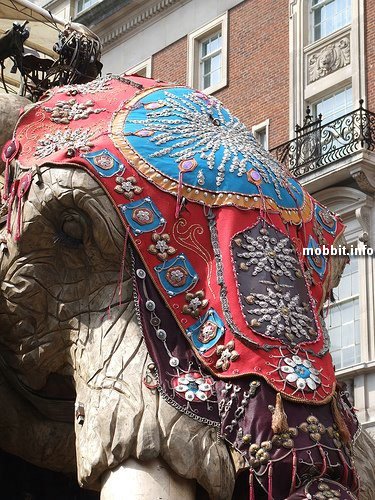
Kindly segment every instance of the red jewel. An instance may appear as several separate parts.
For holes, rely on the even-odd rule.
[[[15,158],[15,157],[19,151],[20,147],[20,142],[15,139],[7,142],[4,147],[2,151],[2,158],[3,162],[10,161]]]

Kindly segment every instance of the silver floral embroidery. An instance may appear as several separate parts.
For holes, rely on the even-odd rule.
[[[38,141],[34,156],[41,158],[47,157],[61,149],[69,149],[78,150],[81,152],[88,152],[94,144],[90,140],[94,134],[88,129],[84,129],[80,128],[75,130],[68,129],[56,131],[54,134],[46,134],[43,139]]]
[[[177,269],[178,270],[172,270],[170,274],[171,278],[173,278],[173,279],[176,283],[180,283],[183,279],[185,276],[181,271]]]
[[[137,213],[137,217],[141,222],[146,223],[150,222],[151,220],[151,216],[149,212],[144,210],[138,210]]]
[[[249,270],[249,267],[252,266],[252,275],[256,276],[263,271],[269,272],[274,276],[286,276],[292,280],[295,280],[295,273],[301,274],[298,260],[295,253],[294,249],[290,246],[290,242],[288,238],[277,239],[269,236],[266,229],[260,231],[262,234],[255,238],[249,234],[244,234],[244,242],[240,237],[235,240],[236,244],[246,251],[236,255],[240,258],[245,260],[240,263],[240,268],[245,271]]]
[[[87,119],[91,114],[98,114],[106,110],[103,108],[94,108],[95,104],[93,100],[88,100],[85,102],[79,103],[74,99],[69,99],[71,100],[57,101],[53,108],[49,107],[43,107],[47,112],[51,114],[50,120],[53,122],[63,124],[69,124],[73,120],[83,119]]]
[[[267,294],[259,293],[253,293],[246,298],[247,302],[252,303],[257,306],[246,311],[252,315],[257,315],[256,319],[251,320],[251,324],[256,327],[266,323],[265,335],[280,337],[285,337],[290,341],[313,340],[317,335],[315,331],[312,327],[313,319],[306,314],[309,310],[308,304],[302,307],[300,298],[298,294],[293,296],[290,291],[283,291],[278,292],[267,287]]]
[[[320,371],[314,368],[313,363],[308,359],[304,359],[297,355],[293,355],[292,357],[285,357],[280,360],[280,367],[279,372],[282,378],[299,390],[308,390],[315,391],[321,384]]]
[[[106,76],[84,84],[68,85],[61,87],[56,93],[63,93],[67,95],[88,94],[94,94],[98,92],[102,92],[109,89],[110,85],[109,81],[112,79],[112,75],[106,75]]]

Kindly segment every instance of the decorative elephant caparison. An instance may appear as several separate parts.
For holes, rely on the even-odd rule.
[[[0,447],[36,464],[66,472],[77,470],[80,484],[102,491],[102,498],[194,498],[195,480],[216,500],[230,500],[239,471],[249,474],[245,492],[235,494],[235,499],[355,498],[360,489],[351,451],[359,430],[352,408],[335,380],[322,313],[323,304],[338,281],[345,261],[312,254],[304,257],[302,249],[339,244],[344,228],[339,218],[317,203],[254,139],[244,126],[215,99],[200,92],[136,76],[109,76],[88,83],[55,88],[20,114],[14,133],[2,151],[5,165],[4,218],[1,231],[0,360],[0,400],[7,409],[0,412]],[[374,474],[369,460],[359,460],[366,498],[371,498]],[[7,96],[2,100],[9,126],[24,101]],[[369,443],[361,444],[362,453],[372,453]]]

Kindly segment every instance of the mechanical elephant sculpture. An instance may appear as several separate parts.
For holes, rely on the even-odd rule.
[[[335,380],[322,313],[323,304],[338,280],[345,262],[313,254],[304,257],[302,249],[339,243],[344,228],[338,218],[316,202],[254,139],[247,129],[214,98],[197,91],[135,76],[129,78],[111,75],[86,84],[56,88],[21,114],[14,133],[2,151],[6,169],[4,195],[6,216],[1,231],[0,357],[1,362],[0,397],[8,409],[0,415],[1,447],[39,465],[68,472],[77,469],[80,485],[103,490],[103,498],[112,498],[108,492],[119,477],[131,467],[141,469],[162,459],[182,497],[192,498],[194,480],[214,499],[231,499],[238,471],[248,471],[247,493],[236,493],[236,498],[355,498],[360,487],[351,452],[359,430],[353,410]],[[138,485],[139,491],[128,491],[128,498],[154,498]],[[366,470],[368,491],[374,478],[370,465],[359,462]]]

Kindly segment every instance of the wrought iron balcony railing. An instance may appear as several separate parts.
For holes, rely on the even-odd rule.
[[[363,100],[359,100],[359,108],[328,123],[323,124],[321,114],[315,121],[310,114],[310,110],[308,107],[303,127],[296,126],[296,137],[270,150],[279,161],[287,165],[294,177],[300,177],[334,162],[338,161],[362,149],[375,150],[375,113],[363,108]]]

